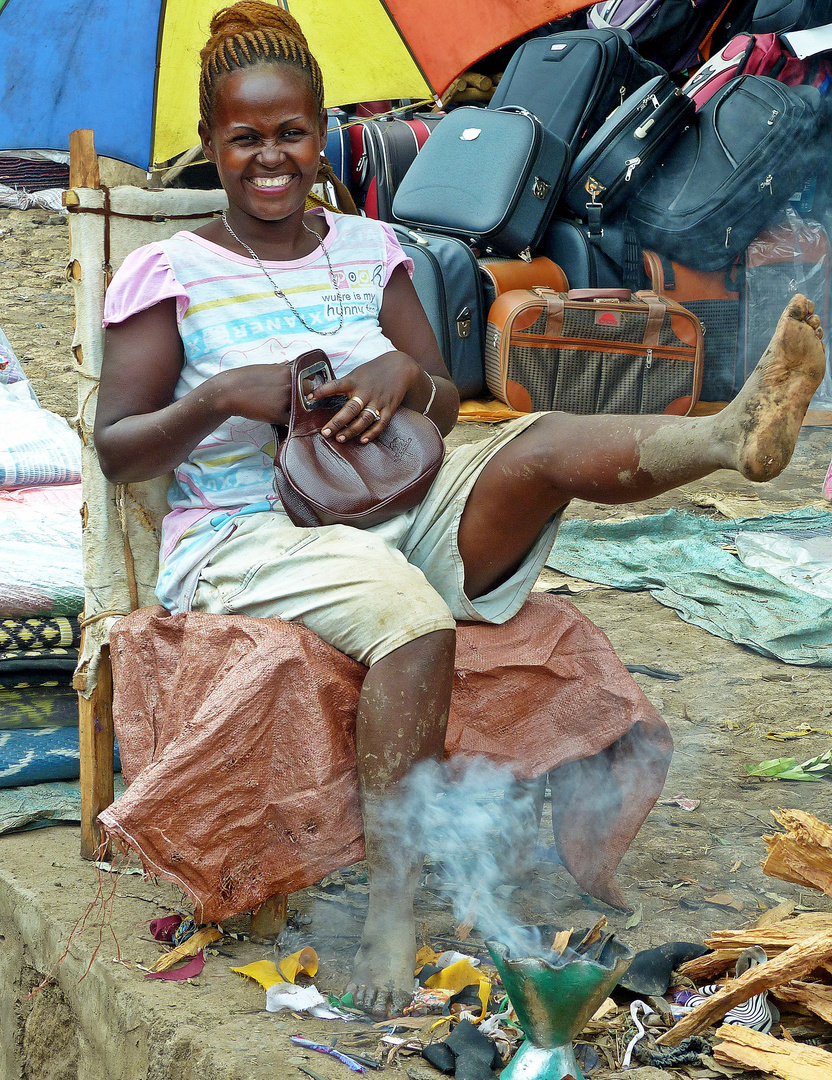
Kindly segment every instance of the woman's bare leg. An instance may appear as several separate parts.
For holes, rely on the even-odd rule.
[[[414,896],[421,865],[421,854],[414,853],[397,787],[416,763],[429,759],[442,760],[454,667],[455,631],[441,630],[407,643],[371,666],[364,681],[357,716],[357,748],[359,780],[370,887],[368,913],[354,966],[351,987],[356,1005],[382,1017],[398,1015],[412,997],[415,950]]]
[[[752,481],[766,481],[779,474],[790,460],[808,404],[825,372],[825,357],[819,320],[810,301],[796,295],[783,313],[769,346],[738,396],[719,415],[697,418],[661,416],[579,416],[557,413],[547,414],[495,455],[481,474],[468,500],[459,529],[459,547],[466,569],[466,591],[471,598],[485,594],[516,569],[551,516],[573,498],[612,504],[648,499],[723,468],[736,470]]]

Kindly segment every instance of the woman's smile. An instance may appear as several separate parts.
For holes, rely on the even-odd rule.
[[[222,185],[229,197],[229,218],[245,231],[243,214],[260,222],[294,222],[297,229],[304,211],[306,197],[316,180],[325,133],[326,118],[321,116],[316,99],[304,77],[286,64],[262,64],[224,74],[218,85],[209,127],[200,126],[206,156],[216,163]]]

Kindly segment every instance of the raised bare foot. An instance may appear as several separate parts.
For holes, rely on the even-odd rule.
[[[354,961],[352,980],[347,990],[353,994],[354,1006],[380,1018],[399,1016],[412,999],[414,991],[415,928],[411,895],[409,905],[396,898],[389,904],[372,905],[365,923],[360,947]]]
[[[716,430],[731,448],[733,466],[749,480],[760,482],[772,479],[783,470],[791,458],[808,405],[825,372],[826,362],[819,316],[815,315],[813,303],[801,295],[796,295],[789,303],[779,321],[768,347],[736,398],[716,417]]]

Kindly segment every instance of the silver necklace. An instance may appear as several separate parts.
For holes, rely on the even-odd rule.
[[[338,324],[335,328],[327,330],[319,330],[309,325],[284,292],[277,284],[253,249],[238,237],[228,222],[227,214],[224,209],[221,214],[222,223],[231,236],[244,248],[259,267],[271,284],[276,297],[284,301],[305,328],[312,333],[324,336],[334,335],[342,329],[344,321],[344,303],[336,279],[330,258],[322,238],[302,221],[303,228],[315,238],[320,246],[326,260],[332,287],[337,296],[339,309],[339,319]]]

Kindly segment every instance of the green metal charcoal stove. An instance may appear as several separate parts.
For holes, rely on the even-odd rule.
[[[569,944],[559,953],[550,952],[548,956],[525,956],[514,958],[506,945],[493,941],[486,943],[526,1037],[515,1057],[501,1074],[501,1080],[585,1080],[577,1061],[572,1042],[627,969],[634,954],[611,934],[601,936],[589,943],[594,934],[578,930],[569,935]]]

